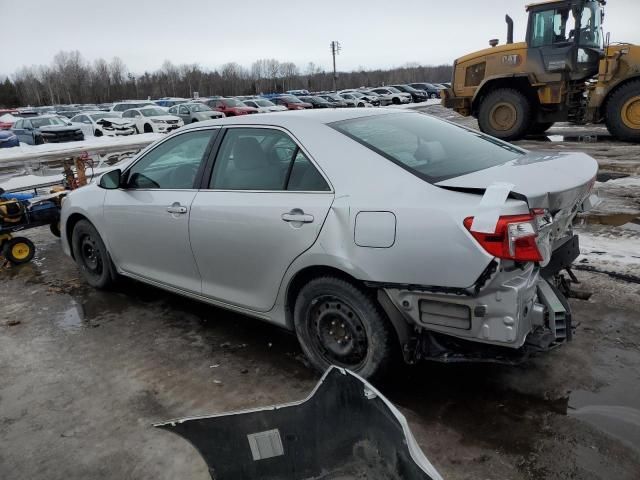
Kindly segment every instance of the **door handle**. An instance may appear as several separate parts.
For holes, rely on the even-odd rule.
[[[187,207],[181,205],[177,202],[176,202],[170,206],[167,207],[167,212],[174,214],[184,214],[188,211]]]
[[[310,223],[314,221],[314,217],[309,214],[305,214],[303,210],[299,209],[293,209],[287,213],[283,213],[281,217],[283,221],[287,222],[302,223]]]

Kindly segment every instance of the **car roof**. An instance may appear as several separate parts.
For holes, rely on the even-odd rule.
[[[292,111],[273,112],[266,116],[258,115],[249,115],[237,116],[199,122],[182,127],[179,131],[184,131],[191,128],[201,128],[205,126],[248,125],[280,126],[286,128],[295,128],[295,125],[302,122],[308,123],[327,124],[334,122],[345,120],[391,114],[396,114],[415,113],[400,109],[382,108],[371,109],[357,108],[346,108],[342,109],[316,109]]]

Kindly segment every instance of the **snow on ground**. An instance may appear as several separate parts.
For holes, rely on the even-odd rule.
[[[165,134],[155,133],[143,133],[143,134],[115,137],[106,136],[98,137],[87,137],[84,141],[45,144],[37,145],[30,145],[21,143],[18,147],[0,149],[0,162],[7,161],[27,160],[37,158],[37,155],[41,155],[69,150],[71,154],[76,154],[85,150],[98,149],[102,147],[106,147],[119,146],[126,147],[143,144],[149,144],[165,136]]]
[[[605,228],[595,231],[578,231],[580,238],[580,250],[581,254],[575,262],[581,265],[586,265],[607,271],[615,271],[621,273],[640,277],[640,224],[630,223],[622,227],[612,228]]]

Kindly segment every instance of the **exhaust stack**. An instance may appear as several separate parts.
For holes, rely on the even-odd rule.
[[[505,15],[505,20],[507,24],[507,38],[506,43],[508,44],[512,44],[513,42],[513,22],[512,18],[508,15]]]

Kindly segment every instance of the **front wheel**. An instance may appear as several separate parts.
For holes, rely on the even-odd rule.
[[[294,321],[297,335],[302,349],[314,367],[322,372],[332,365],[346,368],[365,378],[377,378],[382,376],[391,364],[398,347],[391,324],[382,309],[368,292],[343,279],[328,276],[314,279],[302,288],[296,300],[294,312]]]
[[[89,284],[96,288],[108,288],[114,281],[113,270],[110,257],[108,253],[105,245],[95,227],[88,220],[80,220],[74,227],[72,235],[72,247],[75,261],[80,269],[82,275]]]
[[[605,122],[610,133],[620,140],[631,142],[640,142],[640,81],[634,81],[624,85],[615,91],[607,103]]]
[[[531,123],[531,106],[529,101],[526,96],[517,90],[508,88],[501,88],[491,92],[482,99],[478,114],[478,123],[481,131],[498,138],[505,140],[515,140],[525,136]]]

